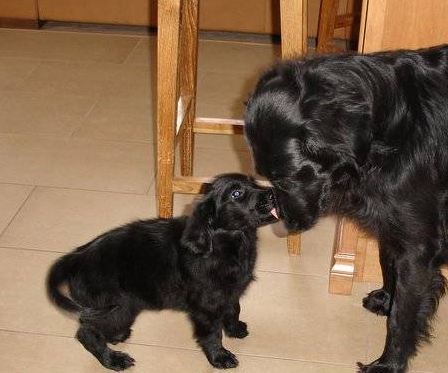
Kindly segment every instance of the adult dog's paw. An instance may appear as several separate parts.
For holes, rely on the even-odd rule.
[[[363,300],[363,307],[372,312],[378,315],[386,316],[389,315],[391,306],[391,298],[390,294],[383,289],[378,289],[369,293]]]
[[[118,351],[111,351],[109,355],[102,364],[107,368],[117,371],[121,371],[126,369],[134,365],[135,361],[132,357],[125,353]]]
[[[378,360],[371,363],[372,364],[365,365],[359,362],[357,364],[359,369],[358,372],[361,373],[405,373],[406,369],[404,368],[399,368],[388,365],[381,363]]]
[[[245,322],[239,321],[234,325],[230,327],[225,328],[225,332],[228,337],[241,339],[246,337],[249,333],[248,330],[247,325]]]
[[[234,367],[238,366],[238,361],[235,355],[229,351],[223,348],[220,349],[220,350],[213,354],[213,356],[209,356],[209,360],[212,365],[216,368],[221,369],[236,368]]]

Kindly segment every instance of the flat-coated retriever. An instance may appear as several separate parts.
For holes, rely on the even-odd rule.
[[[334,55],[280,63],[262,76],[248,104],[245,121],[246,135],[251,147],[257,171],[273,182],[280,215],[290,230],[305,230],[311,228],[319,217],[326,214],[337,214],[351,218],[378,238],[384,286],[372,292],[363,301],[364,307],[375,313],[387,316],[387,335],[383,355],[368,365],[359,364],[360,372],[406,372],[409,358],[416,354],[419,344],[430,339],[430,322],[445,291],[445,282],[439,268],[448,261],[447,232],[448,204],[448,45],[415,51],[398,51],[359,55]]]
[[[107,345],[125,341],[131,334],[131,327],[137,315],[144,309],[156,310],[171,309],[187,312],[193,324],[195,337],[211,364],[217,368],[232,368],[238,365],[237,357],[222,346],[222,328],[229,337],[243,338],[248,335],[247,324],[239,320],[240,307],[239,299],[254,278],[253,272],[256,259],[257,226],[277,221],[272,189],[259,186],[249,177],[238,174],[225,174],[217,177],[208,187],[203,198],[196,206],[191,217],[183,216],[178,218],[137,221],[107,232],[59,259],[51,268],[47,281],[47,287],[50,300],[66,311],[79,312],[80,325],[76,337],[105,367],[118,371],[134,365],[134,359],[124,353],[110,349]],[[69,296],[63,294],[59,288],[63,283],[67,283]]]

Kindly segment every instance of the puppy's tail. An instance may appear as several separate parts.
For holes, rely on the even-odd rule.
[[[62,293],[59,287],[70,278],[72,273],[76,271],[77,261],[76,253],[71,253],[62,257],[54,263],[49,272],[47,278],[47,293],[51,301],[59,307],[70,312],[77,312],[81,311],[82,307],[74,301]]]

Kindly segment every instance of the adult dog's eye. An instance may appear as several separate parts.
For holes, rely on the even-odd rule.
[[[242,197],[244,193],[242,192],[244,191],[238,190],[233,190],[231,193],[231,198],[234,199],[238,199]]]

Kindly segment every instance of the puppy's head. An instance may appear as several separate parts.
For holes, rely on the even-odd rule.
[[[240,174],[224,174],[215,178],[213,182],[203,187],[204,197],[198,204],[187,222],[182,238],[182,243],[196,253],[207,253],[211,251],[213,232],[217,230],[238,231],[244,231],[250,229],[255,229],[259,226],[275,222],[277,219],[276,205],[272,188],[260,186],[250,177]]]

